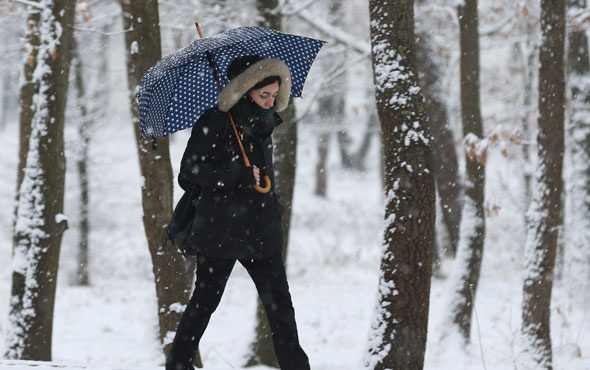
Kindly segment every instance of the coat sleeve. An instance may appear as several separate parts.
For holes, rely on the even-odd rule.
[[[193,128],[182,159],[179,177],[179,184],[185,191],[195,185],[214,191],[227,191],[250,186],[255,184],[252,168],[247,168],[240,158],[224,159],[223,150],[219,146],[224,143],[222,136],[227,135],[228,127],[227,119],[223,113],[212,111],[204,114]]]

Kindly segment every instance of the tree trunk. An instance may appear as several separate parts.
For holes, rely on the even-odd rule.
[[[12,264],[13,276],[9,316],[9,328],[6,339],[7,347],[6,358],[15,359],[51,361],[53,317],[60,247],[63,234],[68,225],[63,212],[65,173],[64,138],[63,133],[71,53],[72,27],[75,4],[74,0],[41,0],[39,4],[38,33],[39,47],[36,58],[35,71],[30,86],[23,86],[21,94],[30,87],[35,97],[34,101],[22,100],[21,123],[26,123],[28,113],[32,116],[24,172],[20,181],[15,230],[15,244]],[[28,26],[36,23],[30,17]],[[36,37],[32,36],[27,40],[31,41]],[[25,66],[25,78],[28,71]]]
[[[297,124],[295,120],[296,113],[293,99],[290,99],[289,106],[281,115],[284,122],[273,131],[274,151],[275,187],[285,211],[282,218],[282,226],[284,234],[283,257],[286,266],[287,261],[291,221],[296,167],[297,135]],[[263,306],[259,298],[257,303],[255,337],[250,346],[250,353],[246,363],[247,367],[263,365],[273,367],[279,367],[275,352],[269,323]],[[264,18],[260,25],[268,28],[281,30],[281,16],[270,12],[278,6],[278,0],[257,0],[257,8]]]
[[[524,209],[527,210],[530,204],[531,192],[531,180],[533,172],[533,164],[528,143],[532,141],[531,133],[532,121],[536,115],[535,108],[533,104],[534,90],[533,84],[535,76],[535,70],[534,66],[538,50],[537,39],[538,29],[538,21],[537,17],[529,13],[526,18],[524,41],[517,43],[517,52],[520,56],[522,74],[524,91],[523,92],[523,106],[522,129],[524,145],[522,145],[522,163],[524,186]],[[525,9],[534,7],[532,0],[528,0],[524,2]]]
[[[89,216],[89,200],[88,189],[89,185],[87,167],[88,160],[89,128],[89,124],[87,120],[88,111],[85,86],[84,81],[84,77],[78,43],[74,41],[74,54],[73,61],[75,89],[76,87],[77,107],[79,114],[79,124],[78,129],[80,145],[76,163],[78,171],[80,190],[80,210],[79,243],[77,263],[77,271],[75,279],[76,284],[82,286],[89,286],[88,262]]]
[[[149,250],[151,255],[158,305],[158,313],[161,342],[166,355],[173,338],[176,328],[184,307],[188,301],[190,289],[185,272],[185,265],[182,256],[175,247],[164,245],[165,227],[171,218],[173,203],[173,178],[170,160],[168,137],[158,138],[157,149],[152,149],[152,138],[140,139],[139,128],[139,116],[136,95],[136,90],[144,73],[161,58],[161,48],[158,5],[157,0],[122,1],[124,28],[132,31],[125,33],[129,90],[132,115],[132,123],[135,129],[141,174],[143,178],[142,192],[143,222]],[[199,353],[195,361],[201,366]]]
[[[450,313],[452,322],[452,327],[457,329],[466,342],[470,339],[471,317],[479,279],[485,236],[485,220],[484,209],[485,187],[485,163],[486,149],[482,138],[483,132],[480,108],[479,67],[479,44],[477,0],[465,0],[464,5],[458,6],[461,52],[461,102],[463,129],[466,145],[466,184],[460,231],[458,250],[451,283]]]
[[[19,153],[17,173],[16,196],[16,206],[14,210],[14,222],[16,222],[16,218],[19,200],[19,190],[23,180],[27,154],[29,150],[29,141],[31,130],[31,124],[34,113],[33,101],[33,97],[38,88],[38,81],[33,79],[33,74],[37,65],[38,48],[40,44],[39,31],[39,25],[40,13],[31,11],[26,19],[25,54],[23,69],[23,81],[20,88],[19,127]],[[16,233],[13,233],[13,249],[17,245]]]
[[[314,194],[321,197],[325,198],[327,195],[327,167],[328,151],[330,135],[329,132],[322,132],[318,138],[318,156],[316,166],[315,189]]]
[[[550,309],[559,221],[562,204],[561,196],[563,187],[562,174],[564,147],[564,116],[565,94],[564,54],[565,34],[565,0],[543,0],[541,4],[541,22],[542,42],[540,52],[539,91],[539,129],[537,137],[538,159],[534,180],[535,184],[530,208],[528,214],[529,220],[525,251],[525,277],[523,286],[522,325],[521,329],[524,349],[523,361],[528,361],[528,366],[537,369],[552,369],[552,355],[550,331]]]
[[[376,308],[371,328],[368,348],[367,367],[374,369],[421,369],[424,363],[428,318],[431,272],[431,253],[434,236],[435,208],[435,192],[432,171],[432,139],[426,121],[424,102],[415,68],[415,43],[413,1],[394,0],[386,3],[376,0],[369,0],[373,71],[376,88],[376,101],[383,134],[386,197],[384,242]]]
[[[581,297],[583,303],[590,298],[590,293],[585,287],[590,279],[590,118],[590,64],[587,32],[582,29],[578,30],[572,29],[569,33],[568,63],[569,67],[569,80],[572,96],[569,133],[572,142],[571,151],[571,161],[572,167],[570,176],[571,186],[567,187],[571,190],[571,221],[568,225],[570,237],[569,244],[566,248],[572,278],[569,284],[571,291],[578,295],[583,292]],[[578,12],[586,8],[586,0],[569,0],[568,7],[573,10]]]
[[[371,139],[373,135],[378,124],[378,118],[376,112],[372,110],[367,119],[366,125],[366,129],[358,149],[353,158],[353,168],[354,168],[361,172],[365,171],[365,164],[368,152],[370,147]]]
[[[0,90],[1,88],[0,107],[0,130],[4,130],[7,124],[7,120],[11,119],[12,108],[11,106],[13,102],[12,95],[12,89],[11,85],[12,79],[9,71],[2,76]]]
[[[73,51],[74,84],[76,92],[76,106],[78,113],[76,120],[78,135],[75,160],[78,172],[79,184],[79,235],[75,284],[85,286],[90,285],[89,266],[89,242],[90,224],[89,220],[90,202],[88,165],[89,159],[89,146],[95,123],[103,120],[108,104],[108,90],[107,81],[104,77],[107,72],[107,55],[96,56],[94,51],[103,47],[107,42],[106,32],[108,27],[104,27],[105,34],[100,36],[84,38],[83,47],[74,40]],[[95,62],[96,67],[87,68],[89,57]],[[91,50],[90,57],[82,51]]]
[[[426,109],[433,135],[433,167],[436,186],[438,190],[440,207],[442,212],[444,226],[449,236],[450,244],[440,247],[452,256],[456,256],[461,218],[461,198],[462,188],[459,177],[458,162],[454,137],[449,124],[446,103],[444,99],[444,89],[441,85],[440,77],[441,69],[437,63],[430,36],[427,32],[423,32],[421,37],[417,38],[417,67],[420,74],[421,87],[425,98]]]

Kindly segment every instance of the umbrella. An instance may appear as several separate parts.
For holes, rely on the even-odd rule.
[[[138,95],[140,119],[140,133],[142,138],[149,136],[165,136],[177,131],[193,126],[204,111],[216,105],[219,92],[218,83],[224,87],[227,83],[226,70],[231,62],[238,56],[256,54],[266,58],[277,58],[285,62],[291,71],[292,97],[299,97],[307,75],[315,57],[325,42],[320,40],[285,33],[260,27],[249,26],[236,28],[214,36],[197,39],[187,46],[163,58],[148,70],[142,78]]]

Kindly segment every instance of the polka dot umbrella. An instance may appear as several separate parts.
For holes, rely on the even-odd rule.
[[[210,68],[208,57],[212,59],[216,73],[223,87],[227,84],[226,70],[231,62],[238,56],[256,54],[266,58],[278,58],[287,64],[291,73],[292,84],[291,97],[300,96],[307,75],[312,64],[324,41],[285,33],[260,27],[249,26],[233,29],[217,35],[198,39],[187,46],[161,59],[145,73],[140,84],[138,97],[139,105],[141,137],[165,136],[182,129],[192,127],[205,110],[217,105],[218,89],[215,77]]]

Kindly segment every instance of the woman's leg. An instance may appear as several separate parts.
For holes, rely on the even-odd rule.
[[[310,370],[309,360],[299,343],[294,311],[285,272],[285,269],[281,253],[278,253],[270,257],[252,262],[248,260],[239,260],[247,270],[255,284],[269,320],[274,345],[279,365],[282,370]]]
[[[166,363],[166,370],[193,370],[192,364],[201,338],[212,314],[218,306],[230,274],[236,260],[211,258],[204,256],[197,256],[197,263],[195,289],[192,296],[178,325],[175,337],[170,349]]]

